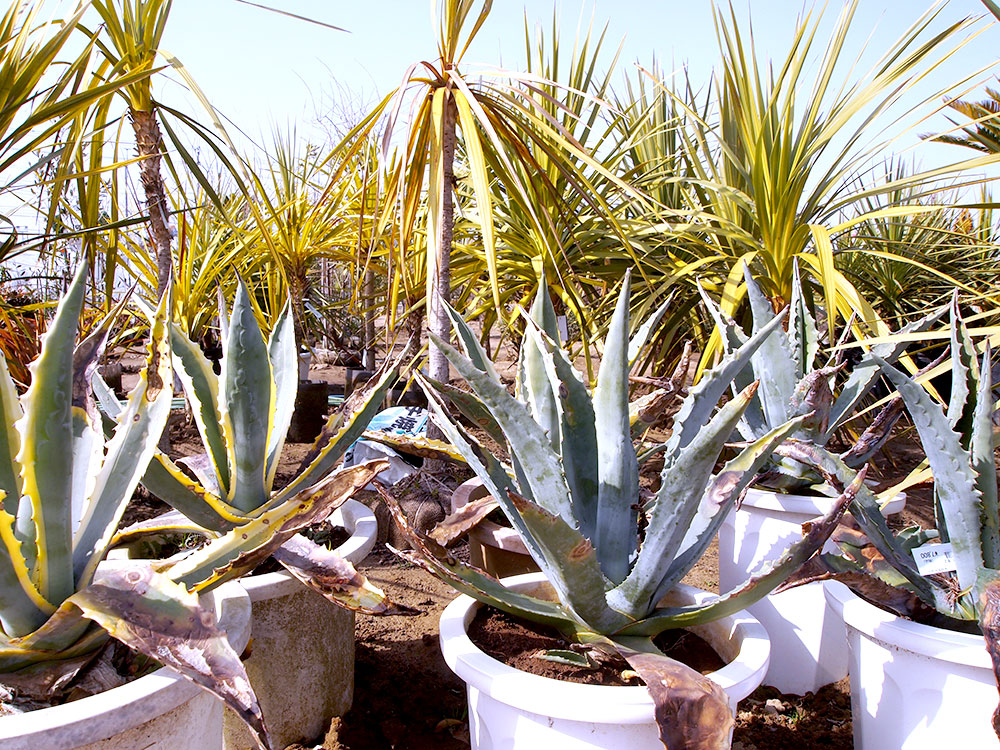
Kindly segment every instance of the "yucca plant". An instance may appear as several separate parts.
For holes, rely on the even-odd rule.
[[[165,426],[171,403],[171,372],[166,297],[152,321],[146,367],[115,425],[112,438],[105,442],[90,383],[115,315],[110,315],[75,347],[75,333],[85,297],[87,266],[82,264],[43,338],[40,357],[31,365],[32,383],[19,400],[4,359],[0,358],[0,489],[3,495],[0,522],[0,680],[24,698],[58,701],[73,679],[95,661],[111,636],[176,669],[221,697],[248,722],[262,743],[266,742],[262,719],[242,664],[215,623],[214,614],[200,606],[186,588],[144,563],[100,568],[120,518]]]
[[[423,379],[435,420],[492,494],[553,587],[557,602],[511,592],[481,570],[458,562],[412,530],[397,505],[394,512],[417,551],[399,553],[476,599],[518,617],[555,626],[570,640],[620,654],[645,680],[657,709],[661,738],[668,747],[722,747],[733,724],[723,690],[703,676],[661,654],[651,638],[665,630],[707,622],[731,614],[764,596],[818,549],[858,487],[862,472],[835,505],[835,510],[766,570],[754,571],[740,587],[702,604],[676,607],[660,605],[661,600],[701,558],[729,509],[777,444],[802,424],[804,417],[791,420],[743,449],[716,474],[714,466],[734,427],[755,394],[753,383],[716,412],[720,397],[757,349],[782,325],[780,315],[705,376],[688,394],[678,412],[669,441],[662,448],[664,459],[660,488],[651,502],[644,502],[639,490],[639,460],[633,444],[628,401],[628,371],[656,320],[651,318],[629,340],[629,280],[625,277],[605,343],[601,367],[592,393],[557,340],[553,307],[543,290],[536,299],[522,346],[530,352],[521,359],[522,400],[509,394],[469,328],[454,314],[455,327],[468,356],[439,341],[449,360],[473,390],[467,397],[496,423],[510,449],[511,467],[505,467],[446,415],[439,390]],[[684,703],[685,723],[673,722],[671,704]],[[677,691],[658,689],[667,682]],[[647,522],[640,534],[640,513]]]
[[[809,309],[797,265],[794,263],[787,330],[780,330],[763,342],[750,359],[747,369],[735,377],[732,388],[734,395],[753,381],[759,382],[756,399],[749,403],[737,426],[745,441],[756,441],[790,419],[799,418],[803,420],[790,437],[818,448],[824,448],[839,428],[851,418],[879,379],[878,357],[892,363],[904,355],[907,344],[906,334],[925,331],[944,314],[946,306],[900,329],[898,341],[875,344],[851,369],[835,397],[835,377],[851,364],[834,356],[817,368],[821,334]],[[890,401],[852,445],[841,454],[841,459],[855,470],[871,458],[884,444],[901,413],[899,401]],[[809,467],[793,460],[774,456],[757,484],[786,492],[802,491],[822,482],[822,477]],[[749,268],[744,266],[744,280],[752,316],[754,334],[772,325],[778,317]],[[731,355],[746,344],[748,336],[702,291],[705,304],[715,321],[727,355]]]
[[[327,515],[371,479],[384,464],[370,461],[360,473],[352,469],[330,474],[342,454],[361,434],[393,382],[394,372],[388,364],[370,388],[356,393],[326,425],[293,481],[278,491],[272,486],[294,406],[298,377],[290,305],[286,305],[266,342],[257,321],[246,286],[240,279],[231,315],[222,332],[224,351],[218,377],[197,344],[189,340],[177,324],[170,325],[170,339],[176,370],[184,387],[206,452],[180,461],[196,476],[194,480],[167,456],[157,450],[141,480],[143,486],[178,511],[121,531],[115,541],[126,545],[148,534],[196,533],[214,540],[171,566],[169,575],[197,592],[248,572],[271,554],[295,575],[335,603],[368,614],[406,613],[355,572],[351,564],[303,536],[285,534],[279,544],[269,543],[265,555],[256,554],[257,546],[281,532],[274,519],[295,506],[312,507],[314,494],[332,495],[324,505]],[[99,391],[104,408],[113,413],[121,407],[105,385]],[[228,557],[224,566],[217,557],[220,551]],[[309,524],[326,518],[310,514]],[[223,306],[219,320],[228,320]],[[353,480],[368,477],[361,485]]]

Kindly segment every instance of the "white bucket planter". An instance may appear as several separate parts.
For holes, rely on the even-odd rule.
[[[252,604],[252,650],[244,664],[261,706],[274,746],[282,748],[291,743],[312,739],[326,731],[331,719],[347,712],[353,699],[354,673],[354,613],[330,602],[285,571],[240,578]],[[331,515],[331,522],[347,529],[352,535],[335,552],[354,564],[364,559],[376,543],[377,523],[374,514],[360,502],[349,500]],[[243,750],[254,746],[250,732],[234,713],[227,710],[225,718],[225,750]]]
[[[843,584],[832,582],[825,590],[831,605],[841,613],[846,625],[849,651],[854,744],[855,750],[939,750],[957,741],[965,748],[984,750],[1000,748],[991,720],[998,703],[998,691],[983,636],[954,632],[909,621],[886,612],[855,595]]]
[[[181,749],[216,750],[222,747],[223,703],[192,682],[165,667],[149,675],[96,695],[58,706],[0,718],[0,750],[136,750],[177,750]],[[250,636],[250,604],[248,596],[237,582],[229,582],[202,597],[203,601],[213,606],[221,627],[227,634],[230,643],[238,653],[242,652]]]
[[[313,357],[312,352],[307,350],[299,353],[297,358],[298,366],[298,377],[299,381],[309,381],[309,372]]]
[[[775,687],[783,693],[803,695],[847,677],[848,655],[842,620],[828,605],[824,596],[824,582],[815,582],[777,594],[771,594],[746,609],[765,627],[772,642],[781,645],[772,654],[764,684]],[[720,591],[728,591],[743,583],[751,572],[765,562],[774,560],[792,543],[802,538],[801,524],[831,511],[833,499],[821,496],[785,494],[752,488],[747,491],[739,510],[728,514],[719,532],[719,575]],[[891,500],[884,510],[887,515],[898,512],[905,506],[905,495],[899,495]],[[837,552],[836,545],[828,541],[825,551]]]
[[[559,750],[662,749],[654,719],[654,706],[645,687],[599,686],[562,681],[526,673],[503,664],[476,648],[465,632],[481,604],[463,594],[445,608],[440,621],[441,648],[447,665],[467,683],[470,731],[473,750],[507,750],[511,748],[555,748]],[[748,615],[741,614],[689,629],[711,645],[728,665],[708,676],[726,690],[734,715],[738,701],[751,693],[759,684],[767,668],[769,645],[764,629]],[[503,583],[510,588],[542,597],[551,590],[540,572],[503,579]],[[682,585],[667,601],[677,604],[699,601],[715,595]]]

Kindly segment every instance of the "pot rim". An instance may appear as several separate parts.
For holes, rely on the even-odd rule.
[[[203,690],[200,686],[165,666],[150,674],[122,685],[76,701],[15,715],[0,717],[0,741],[4,748],[44,748],[75,747],[109,738],[161,716],[188,701]],[[214,608],[221,627],[237,654],[244,649],[250,637],[251,611],[248,597],[238,581],[230,581],[200,596],[209,599]],[[74,744],[68,746],[57,738],[67,732]]]
[[[858,631],[870,639],[891,646],[907,650],[926,657],[989,670],[993,669],[983,636],[957,632],[907,620],[884,610],[858,596],[840,581],[828,581],[824,587],[827,600],[836,612],[842,616],[846,625]]]
[[[746,492],[740,507],[751,507],[756,509],[801,515],[811,518],[824,515],[830,511],[834,498],[825,495],[811,494],[782,493],[777,491],[752,486]],[[889,515],[900,512],[906,505],[906,493],[898,493],[882,506],[883,515]]]
[[[471,687],[520,710],[536,713],[544,705],[544,713],[554,718],[580,721],[581,717],[600,716],[601,720],[627,724],[648,723],[654,720],[653,702],[644,686],[610,686],[575,683],[531,674],[506,665],[483,652],[469,639],[466,630],[481,604],[463,593],[450,603],[442,613],[439,626],[441,650],[447,665]],[[707,624],[718,628],[737,644],[737,656],[720,669],[707,676],[726,690],[732,704],[746,696],[760,684],[768,665],[770,646],[766,632],[757,620],[744,611]],[[547,581],[543,573],[529,573],[502,579],[501,583],[510,588],[528,588]],[[680,583],[676,590],[690,601],[697,602],[717,596]]]
[[[348,499],[328,516],[330,521],[347,529],[351,534],[350,538],[335,549],[336,554],[354,564],[358,563],[366,557],[375,545],[378,530],[376,518],[372,510],[359,501]],[[262,601],[292,594],[301,591],[303,584],[289,572],[284,571],[242,576],[239,580],[249,595],[252,602]]]

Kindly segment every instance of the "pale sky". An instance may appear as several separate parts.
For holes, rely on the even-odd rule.
[[[255,138],[271,130],[271,123],[296,123],[300,133],[310,135],[315,110],[323,105],[325,93],[339,86],[364,95],[369,103],[396,86],[411,63],[436,58],[436,26],[427,0],[260,0],[265,4],[347,29],[347,34],[228,0],[175,0],[163,45],[184,62],[216,107]],[[630,69],[634,60],[648,66],[654,55],[668,71],[686,63],[695,82],[706,82],[719,57],[709,0],[559,0],[555,6],[567,58],[579,23],[609,24],[606,60],[624,37],[620,69]],[[524,19],[550,29],[553,15],[553,0],[497,0],[466,61],[518,68],[523,61]],[[919,0],[861,0],[848,40],[854,61],[867,41],[868,53],[860,59],[859,74],[932,3]],[[793,0],[744,0],[735,3],[739,19],[751,17],[758,49],[782,58],[802,9],[822,4]],[[985,21],[978,26],[983,32],[920,87],[923,95],[996,62],[1000,44],[1000,26],[988,27]],[[980,0],[951,0],[942,10],[933,28],[940,29],[967,16],[987,16]],[[938,161],[933,152],[944,148],[945,158],[959,158],[954,147],[920,146],[920,160]],[[842,8],[841,0],[829,0],[824,19],[829,28]],[[169,101],[178,93],[161,80],[158,94]],[[989,71],[975,80],[992,83],[996,71]]]

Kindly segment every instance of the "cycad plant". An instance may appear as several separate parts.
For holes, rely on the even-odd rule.
[[[806,417],[793,419],[745,447],[716,474],[715,463],[758,386],[751,384],[716,412],[718,400],[761,345],[782,325],[780,315],[693,387],[679,409],[669,441],[662,448],[664,464],[656,497],[645,501],[639,490],[639,459],[633,444],[628,395],[628,372],[656,320],[648,320],[630,341],[628,320],[629,282],[625,277],[612,320],[593,392],[558,343],[553,308],[543,290],[528,317],[521,376],[523,400],[510,395],[469,329],[456,314],[452,317],[467,356],[439,341],[450,361],[473,391],[467,398],[494,422],[509,447],[511,466],[505,466],[447,415],[434,384],[423,381],[435,419],[496,500],[554,589],[556,602],[512,592],[482,571],[457,561],[413,531],[396,505],[395,514],[417,551],[400,553],[470,596],[523,619],[552,625],[573,641],[623,656],[650,687],[662,739],[668,747],[722,747],[733,723],[722,689],[701,675],[661,654],[652,638],[665,630],[707,622],[740,610],[767,593],[820,547],[864,476],[860,473],[826,518],[766,569],[751,572],[741,587],[697,605],[667,606],[660,602],[699,560],[735,501],[778,443],[802,424]],[[671,704],[684,703],[685,723],[675,721]],[[666,682],[677,690],[657,689]]]
[[[792,435],[796,440],[823,449],[842,426],[856,415],[856,411],[879,380],[878,359],[894,362],[904,355],[908,341],[905,335],[925,331],[945,313],[944,307],[909,324],[898,332],[898,340],[875,344],[854,366],[834,355],[822,366],[817,366],[822,335],[808,306],[796,263],[793,272],[787,330],[779,330],[765,341],[750,359],[748,367],[733,380],[733,395],[752,381],[759,382],[757,397],[747,407],[737,427],[745,440],[756,441],[791,418],[803,418],[802,423]],[[899,401],[890,401],[873,420],[871,424],[840,457],[856,471],[883,446],[901,413]],[[757,482],[763,486],[788,492],[806,492],[812,484],[822,484],[822,477],[808,467],[792,460],[775,458]],[[744,266],[744,282],[752,315],[754,334],[771,326],[779,317],[748,267]],[[703,292],[704,302],[721,333],[725,353],[731,355],[745,345],[749,337]],[[849,373],[838,390],[835,384],[836,376],[849,367]]]

